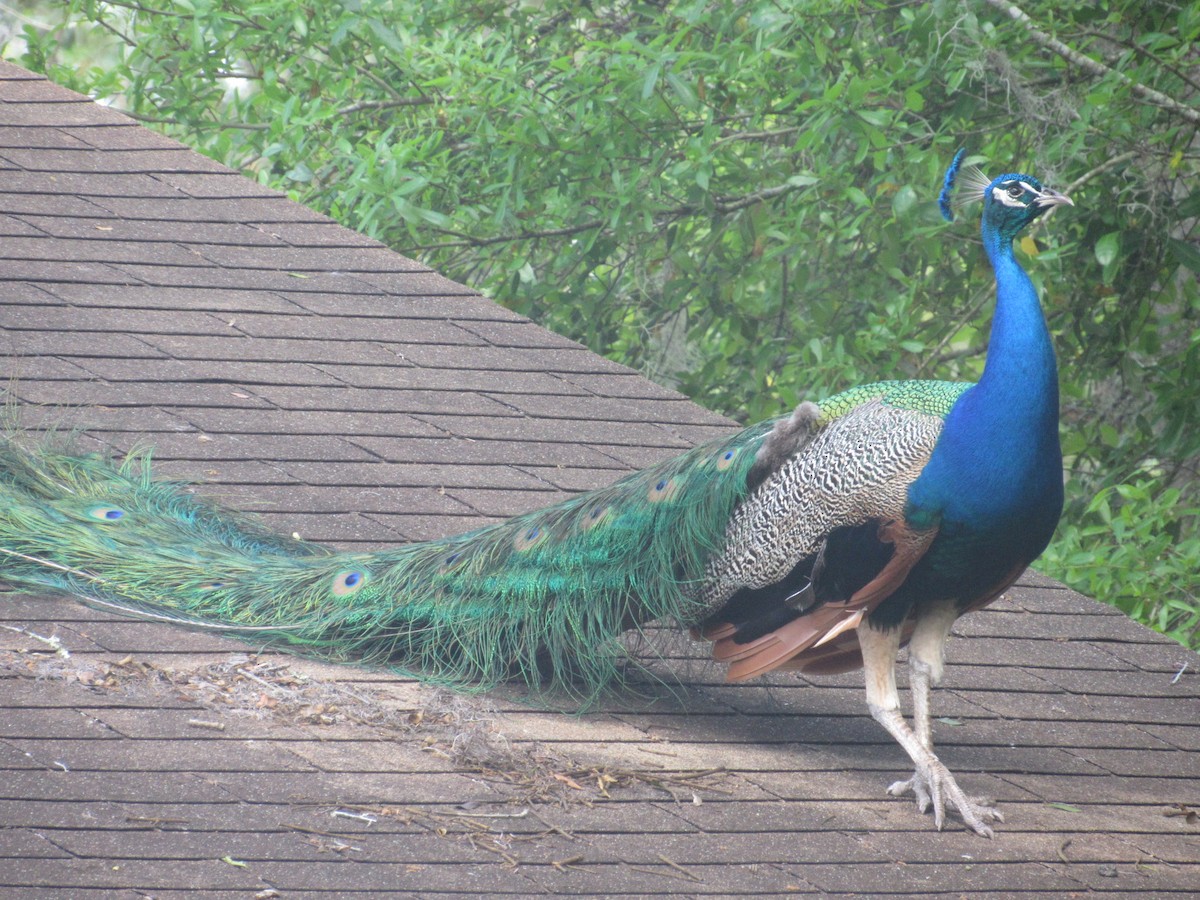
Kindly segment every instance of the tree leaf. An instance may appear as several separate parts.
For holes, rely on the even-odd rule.
[[[648,99],[654,94],[661,71],[661,65],[653,65],[647,71],[644,78],[641,93],[641,98],[643,101]]]
[[[893,197],[892,206],[893,214],[897,219],[904,218],[915,207],[919,199],[917,192],[911,185],[904,185],[897,191]]]
[[[1120,235],[1116,232],[1110,232],[1099,239],[1094,248],[1095,257],[1101,266],[1107,267],[1115,261],[1120,250]]]
[[[1179,263],[1195,273],[1200,273],[1200,250],[1193,244],[1173,238],[1168,238],[1167,242],[1172,254]]]

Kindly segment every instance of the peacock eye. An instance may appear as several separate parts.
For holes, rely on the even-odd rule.
[[[347,570],[339,573],[335,576],[332,587],[332,592],[335,596],[344,597],[355,593],[367,583],[369,575],[364,571]]]
[[[1014,199],[1018,199],[1024,194],[1024,188],[1019,184],[1011,184],[1006,190],[1007,194]]]

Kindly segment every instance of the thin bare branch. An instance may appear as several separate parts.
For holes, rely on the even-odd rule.
[[[1132,150],[1116,156],[1098,165],[1074,180],[1062,190],[1068,195],[1102,173],[1118,166],[1138,156],[1138,151]]]
[[[434,103],[436,99],[429,97],[417,97],[415,98],[402,98],[391,100],[363,101],[340,108],[335,112],[340,115],[347,115],[366,110],[375,110],[399,107],[430,105]]]
[[[481,247],[502,243],[557,237],[567,237],[604,226],[606,219],[591,219],[579,224],[553,229],[519,232],[515,234],[498,235],[490,237],[476,237],[457,231],[443,230],[443,234],[448,234],[462,239],[457,241],[449,241],[412,248],[424,252],[434,250],[471,246]],[[714,202],[711,210],[723,214],[735,212],[760,202],[790,193],[800,189],[800,185],[784,184],[757,191],[747,195],[731,198],[718,198]],[[683,204],[676,207],[660,210],[654,214],[657,221],[707,212],[705,207],[693,204]]]
[[[137,121],[150,124],[160,124],[182,126],[192,129],[206,128],[229,129],[257,131],[267,131],[271,126],[266,123],[248,123],[223,121],[213,122],[192,122],[184,123],[174,118],[150,116],[130,110],[122,110],[123,114]]]

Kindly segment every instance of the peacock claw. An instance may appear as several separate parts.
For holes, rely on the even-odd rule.
[[[925,771],[919,766],[908,780],[894,782],[887,790],[890,795],[898,797],[913,793],[919,812],[926,813],[932,806],[936,828],[940,831],[944,824],[945,806],[948,801],[966,824],[982,837],[991,838],[995,835],[989,823],[1005,821],[1002,814],[996,807],[993,799],[985,797],[968,797],[958,786],[953,776],[943,764],[936,762]]]

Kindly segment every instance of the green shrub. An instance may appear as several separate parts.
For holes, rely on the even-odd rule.
[[[1146,477],[1135,482],[1103,487],[1073,520],[1061,528],[1058,537],[1039,565],[1085,594],[1105,599],[1131,616],[1189,646],[1200,647],[1200,598],[1196,591],[1195,571],[1200,559],[1200,536],[1193,527],[1200,514],[1200,508],[1184,508],[1181,490],[1164,486],[1160,478]]]

